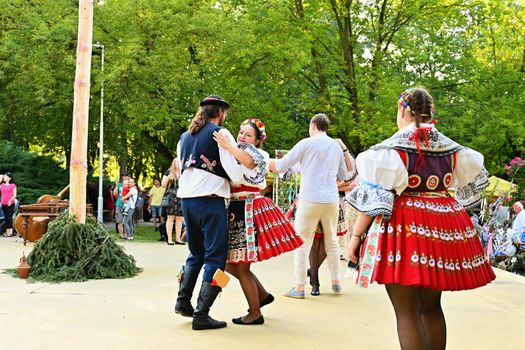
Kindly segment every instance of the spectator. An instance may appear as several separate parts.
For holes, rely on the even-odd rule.
[[[120,199],[123,201],[128,209],[125,213],[123,221],[124,227],[124,231],[126,236],[125,239],[130,240],[134,240],[134,224],[133,215],[136,208],[135,207],[137,201],[138,195],[138,191],[136,183],[134,179],[130,178],[128,181],[129,192]]]
[[[123,221],[124,217],[123,214],[123,209],[124,203],[122,200],[123,192],[125,185],[129,181],[130,175],[124,172],[125,173],[121,173],[121,181],[117,182],[113,194],[117,199],[115,205],[115,223],[117,227],[117,231],[121,238],[125,239],[126,235],[125,236],[124,229]]]
[[[164,174],[161,185],[166,189],[165,193],[168,198],[168,204],[165,208],[166,214],[167,215],[166,226],[167,244],[170,245],[178,244],[183,245],[184,243],[181,236],[182,232],[183,217],[181,200],[177,195],[179,185],[180,171],[178,159],[174,158],[169,169]],[[175,230],[176,234],[175,243],[173,242],[172,235],[174,221],[175,223]]]
[[[109,187],[107,194],[106,201],[106,210],[108,210],[111,212],[110,217],[111,218],[113,219],[114,218],[115,210],[115,204],[116,198],[114,195],[114,191],[116,186],[117,185],[113,184]]]
[[[154,184],[150,190],[149,195],[149,199],[148,210],[151,212],[153,224],[156,232],[158,230],[157,221],[158,219],[161,224],[164,220],[162,210],[162,206],[161,206],[165,191],[165,187],[162,187],[159,178],[154,178],[153,182]]]
[[[515,243],[525,244],[525,210],[523,210],[523,205],[520,201],[516,201],[513,205],[512,209],[516,215],[512,224],[512,230],[514,231],[516,239],[515,238]]]
[[[12,174],[8,171],[3,177],[3,182],[0,186],[1,198],[2,209],[4,214],[5,220],[5,224],[6,230],[5,237],[13,237],[13,217],[15,206],[15,202],[17,194],[17,188],[13,181]]]

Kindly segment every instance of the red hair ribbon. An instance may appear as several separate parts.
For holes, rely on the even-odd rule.
[[[426,145],[426,147],[430,147],[429,141],[426,133],[432,130],[432,126],[428,127],[422,127],[416,128],[412,134],[408,137],[408,140],[413,141],[415,141],[418,155],[415,166],[414,167],[414,172],[418,167],[419,165],[423,163],[424,159],[424,155],[421,151],[421,147],[420,143],[422,135],[422,137]]]

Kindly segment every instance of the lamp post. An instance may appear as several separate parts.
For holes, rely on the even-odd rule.
[[[96,48],[101,49],[101,74],[102,78],[101,85],[100,106],[99,141],[99,190],[98,197],[97,216],[97,220],[101,223],[103,223],[103,146],[104,124],[103,113],[104,91],[104,52],[105,46],[98,43],[91,45]]]

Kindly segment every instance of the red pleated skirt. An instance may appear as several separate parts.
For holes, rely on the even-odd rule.
[[[408,286],[419,286],[436,290],[447,290],[451,291],[472,289],[485,285],[495,279],[495,275],[484,252],[481,243],[466,211],[454,198],[432,192],[408,193],[396,198],[391,221],[383,221],[381,226],[375,265],[371,280],[381,284],[396,284]]]
[[[294,228],[279,208],[275,205],[271,199],[263,196],[258,196],[253,199],[253,220],[255,229],[257,245],[256,252],[256,257],[252,260],[248,259],[248,254],[243,254],[241,249],[235,254],[231,254],[228,259],[228,263],[249,263],[267,260],[293,250],[297,248],[303,244],[302,239],[296,235]],[[247,211],[252,208],[246,208]]]

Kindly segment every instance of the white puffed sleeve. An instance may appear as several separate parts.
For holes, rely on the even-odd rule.
[[[470,210],[474,209],[479,206],[481,199],[481,191],[489,186],[488,173],[483,165],[484,159],[482,154],[466,147],[465,147],[456,153],[456,157],[455,166],[453,172],[452,186],[457,189],[456,199],[465,209]]]
[[[369,216],[383,215],[385,219],[389,219],[392,213],[394,198],[394,192],[400,194],[404,191],[408,184],[408,174],[405,165],[396,151],[392,149],[378,149],[376,150],[369,150],[358,155],[356,161],[356,166],[360,179],[360,183],[352,191],[347,194],[347,200],[358,210]]]

